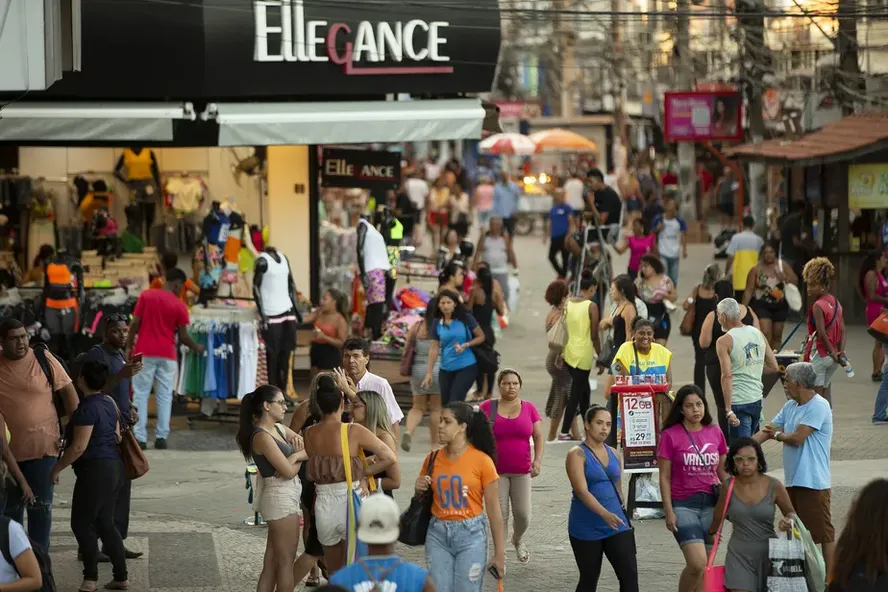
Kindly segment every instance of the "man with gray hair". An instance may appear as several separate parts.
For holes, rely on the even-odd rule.
[[[765,369],[777,371],[778,367],[776,358],[761,330],[742,324],[740,305],[734,298],[724,298],[717,304],[716,318],[725,334],[716,341],[716,348],[721,370],[721,384],[724,395],[726,414],[728,420],[731,440],[742,437],[750,437],[758,431],[762,409],[763,389],[762,375]]]
[[[788,400],[776,417],[753,437],[760,443],[773,439],[783,444],[784,482],[793,506],[802,522],[810,530],[814,543],[821,544],[827,573],[831,573],[835,546],[835,530],[831,522],[831,491],[830,456],[833,431],[833,419],[829,403],[814,390],[817,379],[817,371],[811,363],[799,362],[787,366],[784,388]]]

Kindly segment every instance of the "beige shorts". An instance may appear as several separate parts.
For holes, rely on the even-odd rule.
[[[302,513],[300,504],[302,488],[301,482],[297,476],[292,479],[284,479],[276,477],[259,478],[257,483],[259,491],[255,493],[259,496],[258,510],[265,522],[278,520]]]
[[[347,538],[348,499],[349,491],[345,482],[329,484],[316,484],[316,494],[314,510],[319,542],[324,546],[335,546]]]

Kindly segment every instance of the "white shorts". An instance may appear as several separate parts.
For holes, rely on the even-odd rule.
[[[815,386],[822,387],[826,387],[830,386],[831,380],[833,375],[840,366],[836,360],[830,356],[820,356],[818,352],[814,351],[811,356],[810,361],[816,372],[816,377]]]
[[[314,510],[319,542],[324,546],[335,546],[347,538],[348,499],[349,491],[345,482],[330,484],[317,484]]]
[[[259,497],[258,510],[265,522],[278,520],[302,513],[300,504],[302,488],[301,482],[297,476],[292,479],[284,479],[276,477],[259,477],[257,481],[258,490],[255,494]]]

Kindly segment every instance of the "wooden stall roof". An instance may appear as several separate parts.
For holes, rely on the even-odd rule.
[[[796,166],[808,166],[828,164],[850,160],[888,147],[888,111],[851,115],[795,140],[771,140],[756,144],[743,144],[725,151],[727,155],[747,160]]]

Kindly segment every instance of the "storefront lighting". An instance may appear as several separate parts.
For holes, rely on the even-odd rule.
[[[545,173],[541,173],[539,176],[539,180],[540,184],[547,184],[552,180],[550,176]]]
[[[525,176],[523,180],[524,184],[527,185],[533,185],[537,183],[537,179],[535,177],[531,176]]]

